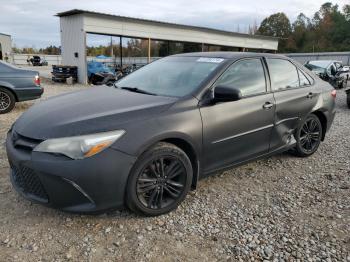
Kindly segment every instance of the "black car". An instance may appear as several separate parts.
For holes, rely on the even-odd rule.
[[[343,66],[341,62],[337,61],[325,60],[317,60],[315,61],[308,61],[305,65],[305,67],[312,71],[316,74],[322,79],[330,83],[333,87],[338,88],[346,88],[349,77],[349,73],[348,70],[343,70]]]
[[[8,133],[6,144],[13,186],[28,199],[67,211],[76,212],[96,212],[126,206],[136,212],[146,215],[159,215],[175,209],[185,197],[189,190],[195,188],[200,178],[256,159],[292,149],[295,154],[302,157],[310,156],[316,151],[332,123],[335,112],[335,90],[304,67],[285,57],[271,54],[217,52],[184,54],[167,57],[153,62],[118,81],[115,87],[100,87],[59,96],[40,103],[32,107],[19,118]]]
[[[28,70],[22,69],[0,61],[0,115],[11,111],[14,107],[16,102],[31,100],[35,99],[40,98],[43,92],[43,89],[40,85],[40,80],[39,73],[35,71]]]
[[[32,64],[34,66],[47,66],[48,64],[48,62],[44,59],[39,56],[35,55],[33,57],[27,60],[27,62]]]

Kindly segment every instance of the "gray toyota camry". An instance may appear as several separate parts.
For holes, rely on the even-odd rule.
[[[112,87],[98,87],[54,97],[32,107],[17,120],[8,133],[6,145],[11,170],[10,174],[13,187],[28,199],[69,212],[92,213],[126,206],[135,212],[150,216],[163,214],[176,208],[184,199],[189,190],[194,190],[199,179],[213,173],[240,165],[252,160],[289,150],[299,157],[307,157],[315,153],[331,125],[335,114],[335,89],[304,67],[284,56],[270,54],[223,52],[206,52],[175,55],[158,60],[125,77]]]

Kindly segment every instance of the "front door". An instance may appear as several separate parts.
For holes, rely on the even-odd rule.
[[[261,58],[250,58],[237,61],[230,66],[219,78],[215,83],[213,88],[219,85],[235,88],[241,91],[243,98],[237,101],[217,103],[213,105],[207,105],[200,108],[203,124],[203,158],[202,160],[204,172],[208,172],[253,158],[268,152],[270,140],[271,131],[273,127],[274,112],[275,108],[273,95],[267,92],[267,79]]]

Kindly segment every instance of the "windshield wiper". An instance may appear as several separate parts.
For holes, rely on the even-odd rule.
[[[157,94],[143,90],[136,87],[118,87],[118,88],[126,90],[133,92],[145,94],[149,95],[153,95],[156,96]]]

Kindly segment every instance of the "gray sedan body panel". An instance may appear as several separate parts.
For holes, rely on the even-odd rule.
[[[35,76],[39,76],[39,73],[36,71],[28,70],[15,67],[6,63],[0,62],[0,86],[9,90],[15,94],[17,101],[22,101],[34,99],[40,97],[43,91],[41,87],[36,85],[34,82]]]

